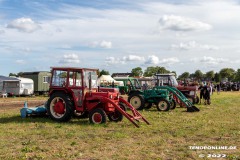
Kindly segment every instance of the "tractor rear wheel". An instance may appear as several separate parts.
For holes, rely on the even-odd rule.
[[[137,93],[135,93],[131,94],[128,98],[128,101],[134,108],[138,110],[142,110],[144,108],[144,104],[145,105],[143,96]]]
[[[117,121],[122,121],[123,117],[122,113],[115,109],[115,112],[108,114],[108,117],[110,121],[119,122]],[[124,105],[120,103],[119,105],[122,110],[126,111],[125,106]]]
[[[106,112],[101,108],[97,108],[93,110],[92,110],[89,115],[89,119],[90,123],[95,124],[99,124],[106,123],[107,117]]]
[[[172,101],[170,103],[170,109],[172,110],[176,108],[176,102],[173,98]]]
[[[158,111],[169,111],[170,107],[170,105],[169,101],[168,101],[165,99],[161,98],[161,100],[160,98],[156,104],[156,108],[157,106]]]
[[[70,120],[73,114],[73,106],[72,101],[71,101],[69,96],[63,93],[53,93],[50,97],[47,103],[47,111],[50,116],[50,118],[56,121],[62,122],[66,122]]]

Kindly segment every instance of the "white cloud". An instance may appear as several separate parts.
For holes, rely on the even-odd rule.
[[[148,56],[147,61],[146,59],[145,64],[150,65],[155,65],[164,64],[168,65],[172,64],[180,62],[179,61],[179,59],[175,57],[160,59],[158,59],[160,58],[154,55],[150,55],[152,56]]]
[[[229,60],[227,59],[220,58],[216,58],[205,56],[201,58],[194,58],[190,60],[193,62],[198,62],[210,65],[217,65],[217,64],[229,62]]]
[[[159,61],[161,62],[158,63],[162,64],[166,64],[168,65],[172,64],[180,62],[179,61],[179,59],[175,57],[171,57],[173,58],[165,58]]]
[[[23,60],[16,60],[15,62],[18,64],[24,64],[27,63]]]
[[[112,42],[110,41],[106,41],[104,40],[100,42],[98,41],[96,41],[89,45],[92,47],[98,48],[97,47],[108,49],[112,48]]]
[[[154,55],[151,55],[150,57],[149,55],[145,63],[145,64],[150,65],[156,65],[160,63],[158,62],[160,62],[158,57]]]
[[[80,63],[80,61],[78,55],[74,54],[66,54],[65,56],[64,54],[62,58],[59,62],[59,63],[64,64],[75,64]]]
[[[195,41],[190,41],[188,42],[182,42],[178,44],[172,44],[170,48],[173,49],[185,50],[196,49],[212,50],[218,50],[219,48],[217,46],[204,44],[200,44]]]
[[[184,17],[172,15],[163,15],[159,20],[160,27],[163,29],[165,29],[177,31],[202,31],[209,30],[213,27],[212,26],[206,23],[204,23],[200,21]]]
[[[114,64],[124,64],[124,60],[123,62],[120,58],[111,57],[107,57],[105,60],[105,61],[107,65]]]
[[[128,62],[144,62],[145,60],[145,58],[140,56],[134,55],[127,55],[129,56],[125,56],[121,58],[109,57],[106,58],[105,61],[107,65],[114,64],[126,64]]]
[[[100,43],[100,47],[109,49],[112,48],[112,42],[108,41],[103,41],[101,42]]]
[[[145,59],[145,58],[140,56],[134,55],[127,55],[129,56],[124,56],[123,59],[125,61],[144,61]]]
[[[17,19],[16,19],[11,22],[7,25],[7,28],[11,28],[16,29],[23,32],[31,33],[41,28],[40,25],[35,22],[30,18],[23,18],[25,17]]]
[[[0,30],[0,35],[5,33],[5,31],[4,30]]]

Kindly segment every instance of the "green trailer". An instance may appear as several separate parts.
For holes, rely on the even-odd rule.
[[[51,73],[47,71],[39,71],[35,72],[24,72],[20,75],[25,78],[29,78],[33,80],[34,82],[34,94],[40,95],[48,93],[49,89],[49,82],[51,77]]]

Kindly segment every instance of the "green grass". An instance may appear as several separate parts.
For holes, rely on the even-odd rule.
[[[141,123],[141,128],[136,128],[125,117],[122,122],[116,123],[112,122],[102,125],[90,125],[88,119],[73,119],[67,123],[57,123],[47,118],[31,117],[24,119],[20,118],[19,108],[0,111],[0,159],[81,159],[85,160],[96,159],[112,160],[113,159],[132,159],[136,160],[149,159],[200,159],[199,154],[226,154],[228,159],[240,159],[240,113],[240,92],[221,92],[220,96],[215,93],[212,97],[212,102],[211,106],[199,105],[196,106],[202,110],[200,112],[188,113],[185,108],[178,108],[169,112],[158,112],[156,108],[148,110],[141,111],[142,115],[152,124],[148,125]],[[200,146],[237,146],[237,150],[192,150],[188,148],[193,145]]]

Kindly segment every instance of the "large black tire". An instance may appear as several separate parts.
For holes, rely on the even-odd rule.
[[[138,110],[142,110],[144,108],[145,104],[145,102],[143,96],[137,93],[134,93],[130,95],[129,94],[128,101],[134,108]]]
[[[170,109],[172,110],[176,108],[176,102],[173,98],[172,101],[170,103]]]
[[[66,122],[70,120],[73,114],[73,106],[72,101],[71,101],[69,96],[63,93],[53,93],[48,100],[47,105],[47,111],[51,119],[52,119],[59,122]]]
[[[112,121],[117,122],[122,121],[123,117],[122,113],[117,110],[115,110],[115,112],[108,114],[108,117],[110,121]],[[125,111],[126,111],[125,106],[121,103],[119,103],[120,108],[124,110]]]
[[[90,123],[95,124],[99,124],[106,123],[107,117],[106,112],[101,108],[95,108],[94,110],[90,111],[89,118]]]
[[[170,105],[169,101],[168,101],[165,99],[161,98],[157,101],[156,106],[159,112],[160,111],[169,111],[170,107]]]

